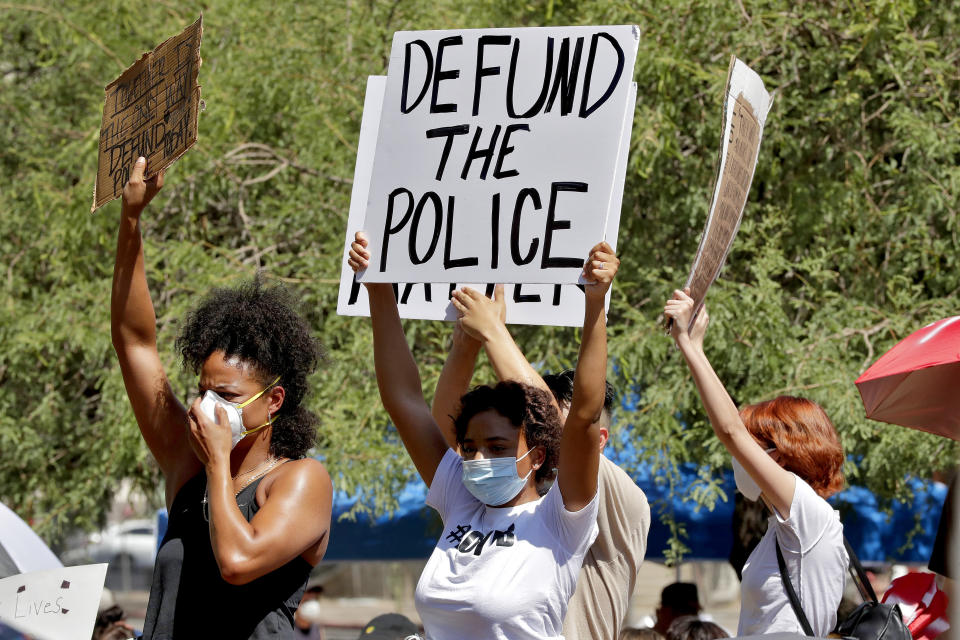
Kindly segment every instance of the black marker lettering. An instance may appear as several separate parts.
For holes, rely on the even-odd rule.
[[[438,244],[442,225],[442,204],[438,195],[434,192],[428,191],[420,199],[415,210],[408,239],[408,252],[412,264],[417,265],[427,262],[433,255]],[[425,254],[421,258],[417,253],[417,243],[419,226],[425,205],[428,201],[433,204],[434,212],[434,226],[430,244]]]
[[[444,251],[444,269],[447,270],[460,267],[475,266],[479,264],[479,257],[455,258],[451,259],[452,245],[453,225],[455,196],[448,196],[448,207],[446,217],[446,231]]]
[[[469,133],[469,125],[460,125],[436,128],[432,129],[426,131],[426,137],[429,139],[440,137],[446,137],[440,161],[435,178],[438,181],[442,179],[443,172],[452,146],[454,136],[463,135]]]
[[[616,39],[604,32],[598,32],[592,36],[588,58],[579,114],[580,118],[587,118],[606,101],[612,95],[623,72],[625,56],[623,51]],[[598,41],[601,36],[611,43],[615,50],[618,57],[617,68],[609,85],[603,95],[591,106],[587,106]]]
[[[457,78],[461,75],[459,70],[442,70],[442,63],[443,52],[445,47],[461,45],[463,41],[461,36],[451,36],[440,39],[436,55],[436,72],[433,79],[433,86],[430,110],[431,113],[450,113],[458,111],[455,103],[449,103],[437,104],[438,97],[439,83],[444,80]]]
[[[433,74],[433,60],[431,52],[427,44],[422,40],[418,39],[407,43],[405,47],[404,67],[403,80],[401,92],[401,113],[406,114],[413,110],[423,100],[430,85],[431,78]],[[410,74],[412,45],[418,45],[424,54],[427,67],[423,85],[419,94],[413,104],[408,106],[408,89]]]
[[[478,148],[478,143],[483,130],[480,126],[477,127],[466,159],[461,174],[461,179],[466,179],[473,161],[482,157],[484,161],[480,176],[481,181],[485,179],[493,157],[496,145],[501,129],[500,125],[495,126],[488,148]]]
[[[384,230],[379,268],[380,272],[386,271],[387,256],[390,238],[391,235],[400,231],[406,224],[409,220],[412,212],[414,198],[410,191],[399,186],[388,195],[387,212]],[[407,209],[399,223],[395,226],[391,226],[394,212],[394,200],[401,194],[405,194],[408,199]]]
[[[553,290],[553,294],[552,305],[555,306],[560,306],[561,290],[561,285],[555,283]]]
[[[583,267],[583,260],[578,258],[564,257],[550,257],[550,250],[554,231],[568,229],[570,228],[570,220],[556,220],[556,208],[557,194],[562,191],[581,192],[585,193],[588,189],[588,184],[581,182],[553,182],[551,186],[551,190],[544,236],[544,249],[541,264],[542,269],[553,268]]]
[[[520,175],[516,169],[511,169],[506,171],[502,171],[502,164],[506,156],[513,152],[515,148],[509,145],[510,137],[513,131],[522,130],[530,132],[530,125],[515,123],[507,126],[504,133],[504,137],[500,147],[497,162],[494,169],[493,178],[498,179]]]
[[[491,221],[491,269],[496,269],[498,265],[499,251],[499,225],[500,203],[500,193],[495,193],[492,200]]]
[[[540,302],[542,297],[538,294],[522,294],[522,284],[515,284],[513,297],[514,303]]]
[[[489,67],[483,67],[484,47],[488,45],[508,45],[510,41],[510,36],[502,35],[497,36],[493,35],[480,36],[478,42],[477,61],[475,79],[475,86],[472,115],[477,116],[479,112],[479,107],[482,83],[482,79],[488,76],[499,75],[501,70],[499,66]]]
[[[524,188],[518,193],[514,211],[511,228],[511,255],[515,264],[519,266],[530,263],[534,259],[539,243],[539,238],[534,238],[531,242],[527,255],[521,258],[519,244],[520,220],[524,201],[528,196],[533,202],[534,208],[538,210],[542,208],[540,198],[536,189],[530,188]]]
[[[546,64],[543,85],[539,96],[532,106],[521,115],[517,115],[514,105],[514,91],[520,42],[519,38],[515,40],[511,57],[510,69],[508,75],[508,83],[506,95],[508,115],[512,118],[531,118],[539,112],[546,100],[553,63],[553,57],[554,39],[550,36],[547,40]]]
[[[556,73],[550,95],[544,107],[544,113],[550,111],[559,92],[560,94],[561,116],[566,116],[572,112],[582,51],[583,37],[577,37],[572,61],[569,61],[569,38],[564,38],[561,44]]]

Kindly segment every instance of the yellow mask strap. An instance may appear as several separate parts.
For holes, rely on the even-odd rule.
[[[257,427],[248,430],[244,430],[241,435],[241,438],[244,438],[249,435],[257,432],[269,426],[273,423],[276,418],[275,416],[271,416],[269,420],[263,424]]]
[[[279,374],[270,384],[258,393],[242,403],[237,405],[241,409],[250,404],[256,400],[260,397],[267,391],[273,387],[279,381],[280,377]],[[269,422],[256,428],[258,429],[269,424]]]

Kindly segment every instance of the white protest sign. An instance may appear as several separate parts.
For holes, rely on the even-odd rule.
[[[394,38],[364,220],[373,248],[370,266],[358,279],[376,282],[470,282],[577,283],[588,249],[602,236],[613,193],[625,111],[633,109],[629,95],[639,31],[634,26],[412,31],[396,33]]]
[[[92,634],[103,588],[107,564],[94,564],[59,568],[20,574],[0,580],[0,622],[42,640],[89,640]]]
[[[732,56],[725,90],[722,144],[720,151],[715,188],[707,221],[694,262],[685,287],[690,287],[697,312],[702,305],[708,289],[718,276],[736,236],[750,189],[757,161],[764,125],[773,101],[772,96],[767,92],[759,75],[740,60]]]
[[[366,290],[356,280],[347,262],[349,247],[357,230],[361,230],[366,199],[365,194],[369,188],[373,154],[379,126],[381,105],[386,85],[386,76],[370,76],[368,80],[359,140],[351,201],[345,238],[337,311],[340,316],[370,316]],[[507,323],[562,326],[583,326],[584,296],[579,285],[529,284],[506,285]],[[401,284],[397,286],[398,307],[401,317],[407,318],[451,321],[457,319],[457,312],[449,301],[452,286],[446,283]],[[607,218],[607,241],[616,250],[623,190],[634,111],[632,107],[625,111],[620,147],[618,153],[615,185]],[[630,105],[635,105],[637,86],[632,82],[628,99]],[[490,295],[493,285],[468,284]],[[608,291],[607,306],[611,297]]]

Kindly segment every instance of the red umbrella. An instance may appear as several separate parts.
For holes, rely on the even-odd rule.
[[[933,323],[915,332],[894,346],[856,380],[868,418],[913,428],[960,440],[960,316],[954,316]]]

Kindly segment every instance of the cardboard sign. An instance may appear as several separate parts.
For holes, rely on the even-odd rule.
[[[693,265],[685,287],[690,287],[696,314],[702,306],[708,289],[718,276],[736,236],[750,189],[757,161],[765,121],[774,100],[765,89],[761,78],[740,60],[732,56],[725,91],[723,134],[714,192],[707,221]]]
[[[618,26],[407,32],[395,33],[363,226],[375,247],[370,266],[359,278],[375,282],[449,282],[577,283],[587,251],[602,238],[616,183],[616,170],[626,110],[632,111],[629,94],[639,34],[636,27]]]
[[[145,54],[114,81],[105,87],[105,100],[99,142],[98,164],[92,211],[123,194],[122,189],[137,158],[143,155],[147,160],[147,179],[168,167],[196,142],[200,92],[197,82],[202,31],[202,17],[178,35],[165,41],[152,51]]]
[[[92,634],[107,570],[107,564],[94,564],[59,568],[16,575],[0,580],[0,622],[42,640],[89,640]]]
[[[370,186],[372,160],[379,128],[381,107],[387,79],[383,76],[370,76],[368,80],[361,127],[341,272],[337,313],[346,316],[370,316],[366,291],[356,279],[347,262],[349,248],[357,230],[361,230],[366,200],[365,194]],[[582,326],[584,309],[583,290],[577,285],[563,284],[514,284],[506,286],[507,323],[562,326]],[[449,301],[451,292],[457,286],[445,283],[396,284],[400,317],[451,321],[457,319],[457,312]],[[616,250],[624,180],[626,172],[633,115],[633,107],[625,111],[623,131],[618,154],[614,191],[607,217],[607,240]],[[469,284],[474,288],[492,294],[493,284]],[[636,83],[631,83],[628,101],[632,106],[636,100]],[[611,295],[608,291],[607,306]]]

